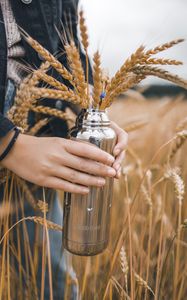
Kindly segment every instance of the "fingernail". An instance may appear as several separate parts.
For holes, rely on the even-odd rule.
[[[121,170],[122,169],[118,170],[117,175],[119,179],[121,176]]]
[[[106,182],[105,179],[99,179],[98,182],[99,187],[100,186],[104,186]]]
[[[86,194],[88,194],[89,193],[89,189],[87,188],[82,188],[82,192]]]
[[[115,166],[116,171],[118,171],[121,166],[122,165],[118,164]]]
[[[118,148],[117,147],[114,151],[114,155],[116,156],[119,155],[119,154],[121,150]]]
[[[115,176],[116,175],[116,171],[115,170],[110,168],[109,170],[108,168],[108,175],[111,176]]]

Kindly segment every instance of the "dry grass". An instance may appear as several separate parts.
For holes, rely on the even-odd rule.
[[[175,147],[176,137],[175,129],[187,113],[187,103],[182,100],[175,104],[176,100],[172,100],[170,110],[166,111],[164,105],[169,99],[165,99],[161,102],[157,100],[149,102],[137,102],[133,100],[119,101],[111,108],[110,113],[111,118],[124,128],[130,123],[144,117],[149,120],[149,124],[130,133],[130,141],[123,170],[123,175],[120,182],[116,182],[114,196],[110,246],[103,254],[91,259],[74,257],[74,264],[79,281],[81,290],[85,271],[89,260],[90,267],[86,285],[82,299],[180,299],[185,299],[187,291],[185,283],[187,266],[186,261],[186,234],[183,223],[187,216],[186,188],[184,184],[187,179],[187,167],[185,157],[187,148],[185,144],[179,148],[172,160],[166,166],[165,163],[171,150]]]

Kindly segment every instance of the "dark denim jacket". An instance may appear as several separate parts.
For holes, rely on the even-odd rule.
[[[60,28],[63,23],[63,28],[67,29],[71,28],[75,40],[77,44],[79,43],[77,35],[77,16],[78,0],[32,0],[30,4],[25,4],[26,0],[10,0],[12,8],[17,24],[47,49],[52,53],[56,53],[59,51],[63,51],[63,46],[60,41],[56,28],[60,29]],[[7,51],[5,30],[4,26],[2,13],[0,8],[0,138],[6,135],[6,133],[15,125],[3,115],[3,110],[5,98],[6,85]],[[26,62],[31,65],[37,67],[41,64],[41,58],[23,39],[23,45],[26,51]],[[50,123],[51,131],[51,135],[61,136],[65,136],[67,129],[66,124],[59,119],[53,118]],[[66,57],[62,54],[59,58],[64,65],[67,65]],[[62,101],[61,109],[64,110],[69,105],[66,101]],[[55,101],[46,100],[45,104],[54,107]],[[84,68],[85,66],[85,55],[81,52],[81,56]],[[92,82],[92,75],[90,72],[90,82]]]

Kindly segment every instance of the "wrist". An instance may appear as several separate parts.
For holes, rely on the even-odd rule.
[[[14,152],[15,152],[14,149],[17,148],[15,144],[16,144],[19,137],[20,132],[19,129],[15,128],[5,136],[1,141],[0,154],[0,165],[3,167],[8,168],[9,162],[10,161],[12,157]]]
[[[0,139],[0,156],[6,148],[9,143],[14,135],[14,130],[12,130],[8,132],[4,137]]]

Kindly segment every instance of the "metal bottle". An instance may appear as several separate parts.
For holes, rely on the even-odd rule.
[[[74,254],[85,256],[95,255],[101,253],[108,245],[110,225],[110,216],[112,203],[113,185],[113,178],[106,178],[106,183],[104,187],[91,187],[88,195],[81,195],[70,193],[65,193],[64,204],[64,223],[63,240],[64,248]],[[110,126],[110,121],[105,111],[94,109],[89,109],[85,110],[82,110],[77,119],[76,126],[70,131],[70,139],[89,142],[109,153],[112,154],[113,149],[116,142],[116,135],[114,131]]]

